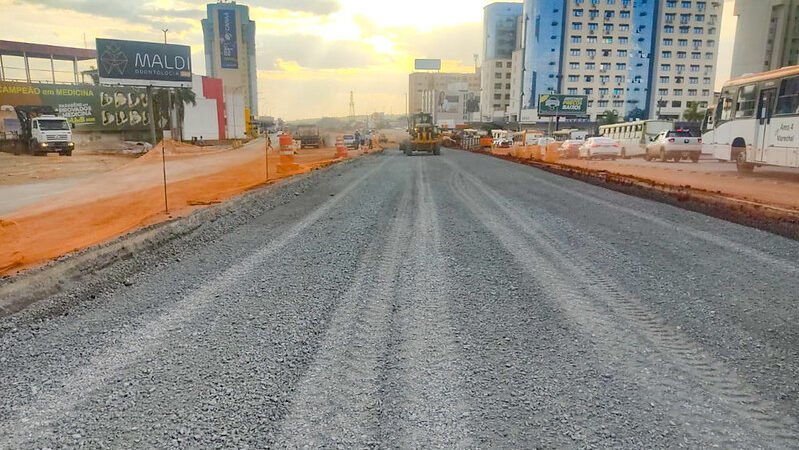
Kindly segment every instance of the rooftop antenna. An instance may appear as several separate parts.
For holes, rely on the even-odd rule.
[[[349,114],[351,116],[355,116],[355,109],[354,92],[350,90]]]

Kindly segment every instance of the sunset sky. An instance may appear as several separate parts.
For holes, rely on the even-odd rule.
[[[360,114],[377,111],[398,113],[404,111],[404,95],[407,89],[407,74],[412,70],[414,57],[443,58],[445,71],[473,71],[473,55],[481,53],[482,8],[493,1],[478,0],[252,0],[240,2],[250,6],[251,18],[257,22],[257,42],[260,111],[288,119],[343,115],[347,115],[350,89],[355,92],[356,112]],[[203,42],[200,21],[205,15],[205,2],[180,0],[0,0],[3,14],[0,18],[0,39],[80,47],[84,47],[84,34],[89,47],[93,47],[95,37],[158,41],[164,39],[161,29],[168,28],[169,42],[192,45],[194,72],[205,74]],[[734,29],[731,0],[725,0],[718,82],[724,82],[729,75]]]

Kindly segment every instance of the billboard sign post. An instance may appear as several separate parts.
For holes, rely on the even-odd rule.
[[[238,69],[238,53],[237,38],[236,15],[236,10],[222,9],[218,11],[219,42],[220,48],[221,67],[224,69]]]
[[[98,59],[99,84],[117,85],[167,87],[191,87],[192,80],[191,65],[191,51],[190,46],[97,38],[96,43]]]
[[[584,95],[541,94],[539,97],[538,108],[538,113],[539,117],[566,117],[585,116],[587,112],[588,97]]]

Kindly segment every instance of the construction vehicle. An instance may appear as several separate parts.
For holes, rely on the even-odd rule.
[[[427,113],[418,113],[411,116],[408,131],[411,137],[401,143],[400,148],[407,156],[411,156],[415,152],[430,152],[436,155],[440,155],[442,141],[440,132],[433,122],[432,115]]]
[[[296,131],[295,135],[299,138],[301,148],[321,148],[322,144],[322,140],[319,129],[316,125],[298,125]]]
[[[49,153],[58,153],[63,156],[71,156],[75,146],[72,140],[72,127],[66,118],[57,116],[53,107],[34,105],[32,106],[18,106],[14,108],[18,120],[14,121],[4,117],[3,133],[0,133],[0,150],[12,152],[17,155],[25,151],[36,156],[43,156]]]

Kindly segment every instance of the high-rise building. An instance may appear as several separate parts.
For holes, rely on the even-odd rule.
[[[525,0],[523,20],[527,21],[522,82],[520,101],[527,113],[521,116],[535,118],[538,96],[547,93],[556,93],[588,96],[588,116],[594,121],[608,110],[616,111],[623,118],[679,118],[691,101],[705,107],[712,102],[722,3],[716,1],[688,0]]]
[[[483,59],[481,79],[481,111],[482,119],[486,121],[506,118],[511,102],[513,59],[513,53],[517,45],[517,25],[523,10],[523,5],[519,3],[500,2],[487,5],[484,10]]]
[[[748,73],[756,73],[799,64],[799,4],[799,0],[736,0],[734,7],[734,14],[737,18],[737,24],[732,63],[732,77],[735,78]]]
[[[411,114],[423,112],[434,114],[437,122],[441,124],[458,124],[473,120],[472,114],[479,113],[480,91],[480,73],[477,69],[474,73],[413,72],[409,76],[409,110]]]
[[[235,110],[242,109],[248,110],[250,117],[258,117],[257,72],[255,50],[255,22],[249,19],[249,6],[235,3],[221,3],[207,4],[207,18],[202,20],[207,76],[222,79],[225,92],[225,97]],[[241,136],[240,132],[236,131],[229,134],[234,137]],[[236,129],[243,129],[243,124],[237,124]],[[235,99],[240,99],[240,104],[236,104]]]

